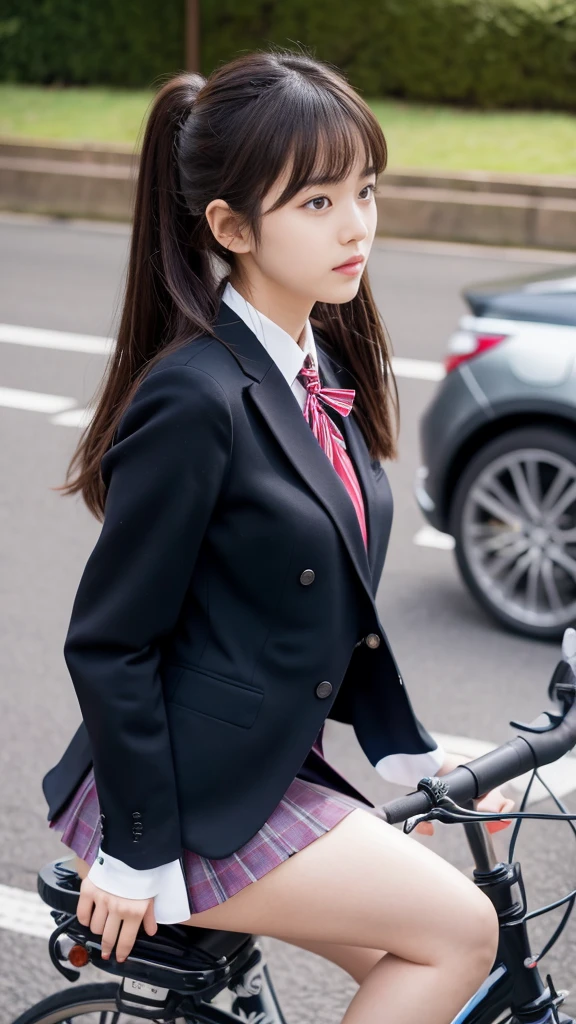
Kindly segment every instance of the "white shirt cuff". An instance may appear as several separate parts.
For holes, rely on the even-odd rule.
[[[437,746],[434,750],[420,754],[410,754],[400,753],[389,755],[379,760],[375,766],[377,772],[386,780],[403,786],[415,787],[424,776],[435,776],[438,770],[443,764],[447,754],[441,746]]]
[[[87,875],[93,884],[105,891],[120,897],[135,899],[148,899],[154,897],[154,911],[157,924],[182,923],[190,918],[191,912],[186,883],[181,862],[177,859],[169,863],[148,869],[136,869],[100,849]]]

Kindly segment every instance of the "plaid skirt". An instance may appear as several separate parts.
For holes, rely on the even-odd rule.
[[[357,807],[367,808],[367,802],[297,776],[292,782],[266,822],[251,839],[232,854],[222,859],[207,858],[184,848],[182,855],[190,905],[193,913],[206,910],[224,901],[324,834]],[[92,768],[88,773],[59,814],[49,822],[49,827],[61,833],[61,841],[91,866],[96,857],[100,843],[100,808]],[[323,758],[320,735],[312,749]]]

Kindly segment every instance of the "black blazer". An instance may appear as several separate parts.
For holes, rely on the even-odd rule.
[[[183,847],[217,859],[236,851],[262,826],[300,769],[326,717],[350,723],[371,763],[396,752],[423,754],[437,745],[415,716],[377,613],[375,596],[388,542],[391,497],[386,475],[379,461],[372,460],[354,416],[338,418],[364,494],[369,541],[367,554],[351,498],[315,438],[287,382],[254,333],[222,302],[213,337],[205,336],[164,357],[144,379],[120,423],[114,443],[101,461],[107,492],[104,524],[81,578],[63,651],[84,719],[61,758],[42,780],[51,819],[59,812],[92,764],[103,817],[102,850],[136,868],[149,868],[180,858]],[[317,335],[320,374],[327,386],[353,387],[346,370],[330,359]]]

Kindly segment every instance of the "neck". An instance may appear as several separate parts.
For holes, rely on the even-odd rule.
[[[288,292],[276,283],[257,275],[255,280],[249,282],[232,272],[230,276],[230,284],[254,307],[284,330],[302,347],[304,343],[305,331],[305,325],[313,306],[308,299]]]

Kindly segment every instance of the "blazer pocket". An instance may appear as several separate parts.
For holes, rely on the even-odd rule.
[[[176,686],[167,702],[183,709],[249,729],[254,724],[264,697],[263,691],[206,671],[192,668],[181,667]]]

